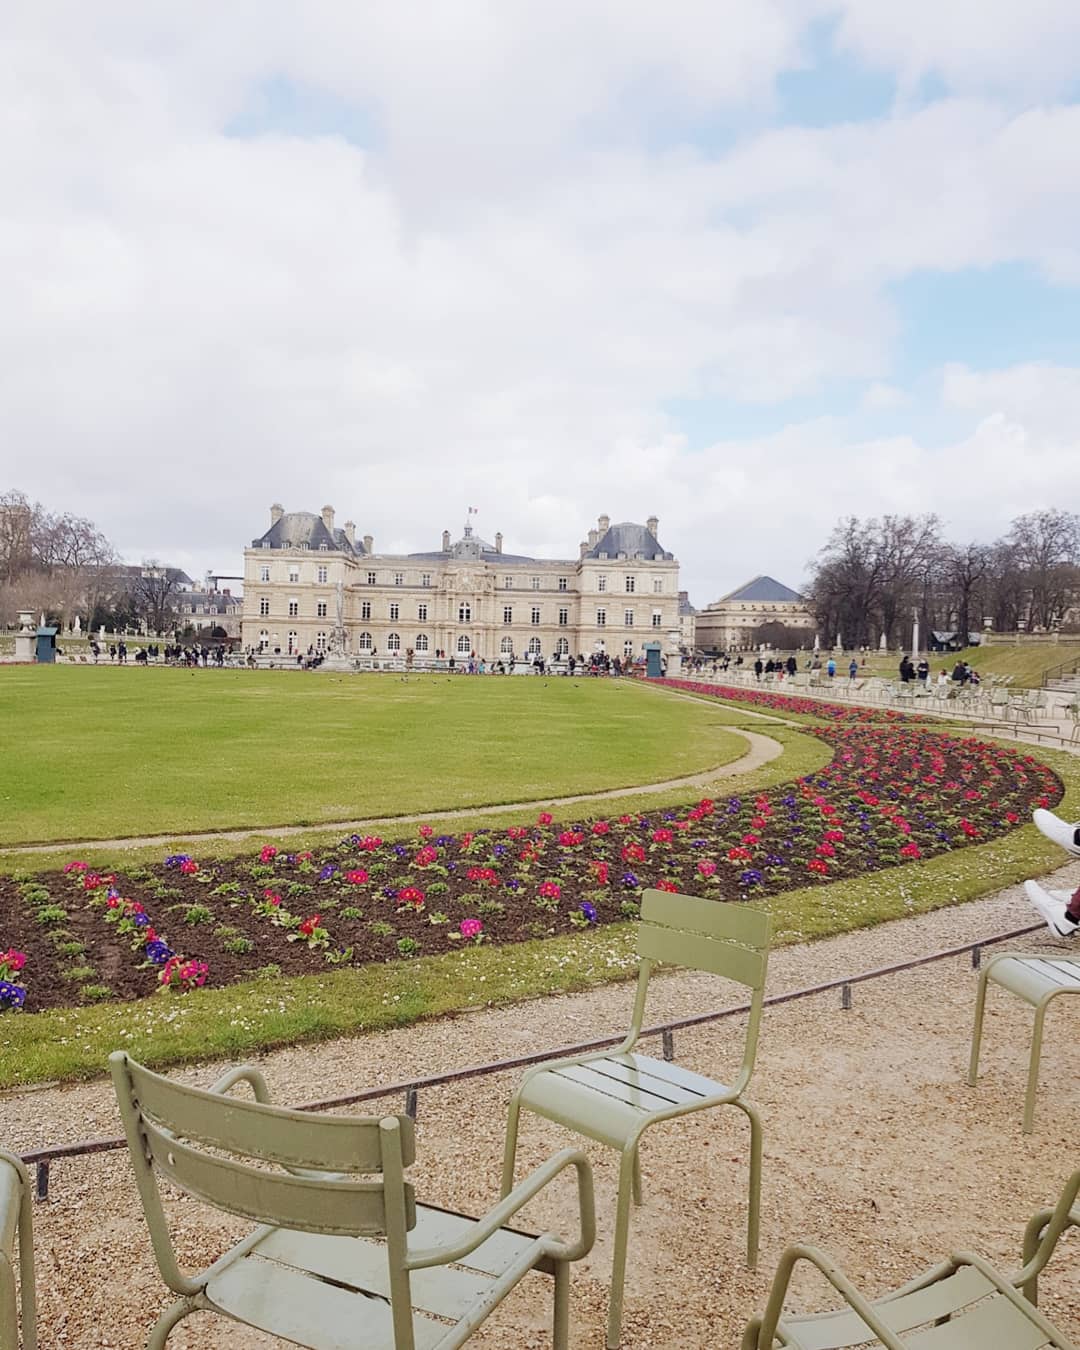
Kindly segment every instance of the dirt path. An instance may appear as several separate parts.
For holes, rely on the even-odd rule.
[[[242,840],[255,837],[284,838],[326,830],[364,832],[378,826],[469,819],[528,809],[581,804],[650,794],[684,787],[705,788],[720,780],[752,771],[778,758],[783,752],[783,746],[770,737],[740,728],[725,728],[749,742],[749,749],[739,758],[692,775],[657,782],[576,795],[557,796],[464,809],[440,810],[414,814],[316,822],[304,825],[247,827],[240,829],[121,837],[91,840],[59,840],[50,842],[0,847],[0,854],[13,856],[32,855],[67,848],[94,849],[131,848],[224,840]]]
[[[833,993],[766,1010],[751,1097],[763,1113],[765,1154],[761,1261],[756,1274],[743,1267],[747,1141],[740,1114],[720,1110],[652,1131],[643,1145],[645,1204],[633,1219],[624,1350],[735,1350],[745,1321],[763,1305],[779,1252],[796,1237],[816,1242],[835,1255],[859,1286],[872,1293],[894,1286],[957,1246],[971,1246],[1007,1270],[1018,1265],[1022,1227],[1032,1212],[1053,1199],[1076,1162],[1075,1126],[1080,1106],[1075,1050],[1080,1008],[1060,1006],[1048,1020],[1035,1134],[1020,1131],[1031,1010],[997,990],[989,1001],[982,1077],[975,1091],[964,1084],[975,979],[968,960],[952,959],[856,987],[850,1012]],[[50,1203],[35,1207],[43,1345],[62,1350],[137,1350],[166,1298],[151,1257],[125,1153],[54,1163]],[[278,1101],[295,1102],[616,1032],[627,1024],[631,994],[626,984],[359,1037],[272,1052],[259,1061]],[[495,1201],[506,1102],[519,1075],[512,1072],[423,1092],[419,1100],[416,1181],[420,1197],[479,1213]],[[1024,925],[1032,916],[1017,887],[974,903],[773,953],[768,992],[776,993],[909,958]],[[0,1098],[0,1142],[13,1149],[118,1132],[111,1087],[104,1081]],[[596,1174],[600,1238],[593,1253],[574,1270],[572,1304],[574,1350],[601,1350],[615,1183],[614,1153],[587,1143]],[[548,1340],[549,1285],[537,1276],[512,1295],[473,1343],[481,1350],[540,1350]],[[649,1020],[672,1018],[742,1001],[737,989],[700,974],[680,971],[655,981]],[[676,1059],[690,1069],[720,1077],[738,1049],[742,1019],[676,1033]],[[1073,1243],[1048,1269],[1039,1303],[1067,1335],[1080,1335],[1080,1276]],[[209,1260],[238,1226],[174,1197],[169,1200],[187,1264]],[[169,1339],[176,1350],[271,1350],[280,1343],[218,1321],[196,1316]],[[518,1176],[574,1137],[529,1117],[523,1127]],[[573,1231],[573,1208],[567,1189],[530,1205],[524,1221]],[[791,1294],[793,1308],[828,1306],[822,1283],[801,1278]],[[206,1083],[224,1070],[219,1064],[180,1071],[186,1081]],[[1080,884],[1076,862],[1047,884]],[[1012,944],[1025,949],[1054,947],[1041,934]],[[400,1097],[367,1108],[400,1112]]]

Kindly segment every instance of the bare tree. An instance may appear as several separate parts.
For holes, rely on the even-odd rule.
[[[1060,620],[1076,592],[1080,559],[1080,516],[1055,508],[1025,514],[1013,520],[1008,539],[1018,565],[1025,574],[1028,589],[1027,622],[1030,627],[1051,628],[1056,620]]]
[[[144,560],[137,574],[133,578],[131,584],[131,594],[136,612],[150,631],[161,636],[170,627],[175,616],[176,597],[180,588],[178,570],[166,567],[157,560]]]
[[[955,615],[955,625],[965,645],[972,630],[973,606],[990,571],[992,560],[992,550],[987,546],[972,542],[963,547],[951,546],[947,549],[945,559],[946,578],[945,591],[952,603],[952,611]],[[981,616],[977,626],[982,627]]]

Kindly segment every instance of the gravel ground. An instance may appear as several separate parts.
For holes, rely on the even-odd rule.
[[[854,988],[854,1008],[844,1013],[833,993],[767,1010],[751,1097],[765,1120],[765,1171],[760,1271],[745,1270],[746,1135],[741,1113],[721,1110],[656,1130],[643,1146],[645,1204],[633,1220],[623,1345],[701,1350],[735,1348],[747,1318],[762,1307],[781,1248],[798,1237],[823,1245],[869,1293],[900,1283],[956,1246],[971,1246],[1006,1268],[1017,1263],[1022,1226],[1033,1211],[1052,1200],[1075,1165],[1080,1090],[1072,1064],[1080,1007],[1068,999],[1050,1015],[1035,1133],[1026,1139],[1020,1129],[1031,1010],[997,990],[990,994],[980,1086],[973,1091],[964,1084],[975,982],[968,960],[954,959]],[[35,1209],[43,1348],[136,1350],[166,1299],[150,1255],[125,1153],[54,1164],[50,1203]],[[278,1101],[298,1101],[619,1031],[629,1015],[630,987],[621,985],[374,1035],[275,1052],[260,1061]],[[495,1200],[505,1107],[516,1073],[424,1092],[419,1101],[417,1186],[420,1198],[479,1213]],[[1018,887],[971,904],[774,954],[768,992],[776,993],[911,957],[1026,924],[1032,917]],[[110,1086],[98,1083],[0,1097],[0,1139],[15,1150],[119,1131]],[[589,1143],[596,1174],[600,1236],[592,1255],[574,1270],[572,1344],[587,1350],[603,1346],[616,1155]],[[550,1284],[535,1276],[511,1296],[473,1343],[502,1350],[546,1346]],[[734,987],[696,973],[677,973],[655,980],[648,1016],[656,1021],[742,1001]],[[179,1197],[170,1202],[183,1260],[208,1261],[238,1227]],[[737,1049],[743,1019],[676,1034],[677,1058],[693,1069],[719,1077]],[[1042,1305],[1065,1333],[1080,1337],[1080,1282],[1076,1236],[1044,1280]],[[282,1344],[202,1315],[173,1332],[170,1347],[248,1350]],[[524,1117],[518,1174],[573,1137],[535,1118]],[[525,1221],[573,1230],[570,1187],[533,1202]],[[808,1275],[795,1286],[795,1307],[828,1306],[827,1293]],[[223,1070],[220,1065],[191,1068],[182,1077],[205,1084]],[[1080,865],[1073,863],[1048,884],[1080,885]],[[1045,934],[1011,944],[1024,950],[1051,947]]]

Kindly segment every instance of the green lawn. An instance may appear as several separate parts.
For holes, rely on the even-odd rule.
[[[653,698],[623,682],[559,678],[365,677],[276,672],[68,667],[0,667],[0,844],[323,822],[483,805],[631,786],[699,772],[741,756],[746,742],[725,728],[744,719],[739,713],[682,700]]]

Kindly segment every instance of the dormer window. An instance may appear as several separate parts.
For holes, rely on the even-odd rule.
[[[319,543],[319,551],[327,551],[328,547],[325,541]]]

